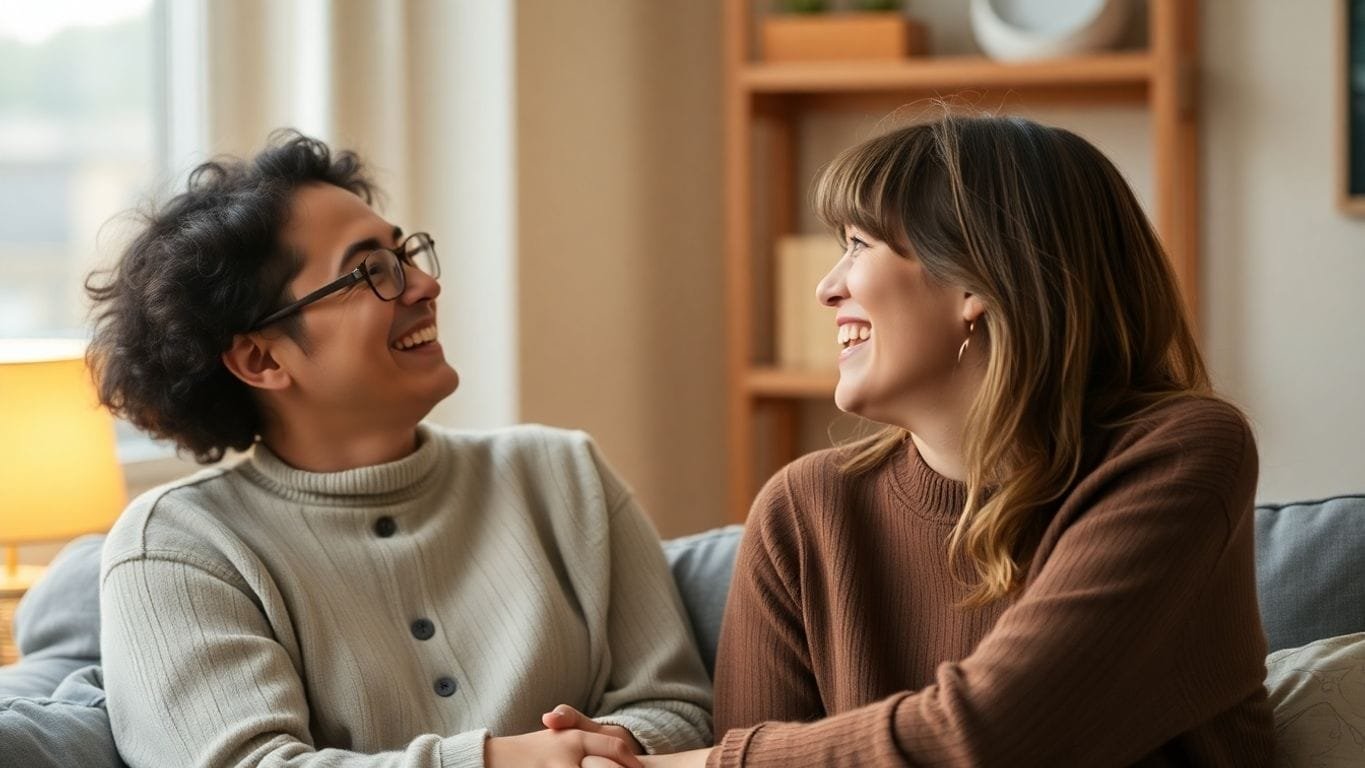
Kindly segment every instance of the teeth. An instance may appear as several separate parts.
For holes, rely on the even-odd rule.
[[[848,346],[852,343],[857,342],[864,341],[870,338],[871,332],[870,326],[859,323],[850,323],[839,326],[837,335],[838,343],[842,346]]]
[[[437,330],[435,326],[428,326],[404,337],[393,343],[393,347],[400,350],[404,350],[409,349],[418,345],[432,341],[437,338]]]

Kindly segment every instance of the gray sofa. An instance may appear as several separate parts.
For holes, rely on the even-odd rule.
[[[75,540],[62,551],[42,580],[24,597],[15,619],[16,640],[24,657],[19,664],[0,668],[0,766],[122,768],[109,733],[99,667],[97,578],[101,536]],[[1264,624],[1273,659],[1284,657],[1301,666],[1304,656],[1288,650],[1322,639],[1365,632],[1365,494],[1315,501],[1261,506],[1256,509],[1257,580]],[[741,528],[734,526],[665,542],[664,547],[709,672],[713,667],[717,638]],[[1365,766],[1365,742],[1343,738],[1333,748],[1357,750]],[[1346,705],[1336,704],[1333,723],[1350,719],[1340,711]],[[1310,711],[1322,712],[1321,704],[1304,704]]]

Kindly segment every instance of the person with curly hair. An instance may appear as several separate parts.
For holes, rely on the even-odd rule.
[[[197,167],[186,190],[152,213],[114,267],[87,280],[97,319],[88,355],[105,405],[135,425],[209,463],[243,450],[242,460],[150,491],[132,502],[108,535],[101,565],[101,642],[109,715],[119,753],[132,768],[203,766],[611,766],[640,767],[638,754],[676,751],[711,743],[710,685],[652,526],[586,434],[532,426],[485,432],[455,431],[422,421],[460,382],[436,338],[439,265],[433,236],[404,231],[371,208],[376,193],[358,157],[289,131],[251,160],[219,159]]]
[[[794,460],[767,483],[750,511],[723,623],[716,663],[716,748],[643,759],[650,766],[733,768],[949,766],[1259,766],[1271,763],[1274,724],[1264,685],[1266,644],[1257,602],[1253,544],[1257,451],[1246,417],[1213,392],[1164,250],[1120,172],[1094,146],[1073,133],[1020,118],[948,116],[888,132],[845,151],[820,173],[814,207],[843,245],[815,292],[838,331],[836,406],[884,425],[880,434]]]

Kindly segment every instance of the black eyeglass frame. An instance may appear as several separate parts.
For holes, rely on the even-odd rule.
[[[396,249],[382,248],[372,249],[354,270],[315,290],[295,301],[274,311],[252,324],[247,332],[254,332],[281,320],[322,299],[362,281],[366,282],[376,297],[383,301],[395,301],[406,289],[406,269],[415,265],[408,255],[408,244],[415,238],[422,238],[429,251],[432,268],[430,276],[439,280],[440,268],[433,238],[426,232],[415,232],[403,240]],[[385,298],[373,283],[367,266],[370,256],[377,252],[386,252],[394,256],[401,267],[399,274],[399,288],[396,295],[391,298]]]

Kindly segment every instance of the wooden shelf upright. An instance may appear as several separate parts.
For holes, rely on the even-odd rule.
[[[780,369],[772,359],[771,323],[758,323],[759,295],[774,283],[772,249],[779,236],[795,233],[804,191],[797,189],[798,120],[810,112],[855,110],[881,115],[920,98],[970,93],[973,98],[1019,106],[1068,104],[1078,106],[1145,105],[1150,114],[1154,183],[1154,222],[1174,265],[1190,315],[1198,323],[1199,210],[1198,189],[1197,0],[1148,0],[1148,48],[1026,63],[1003,63],[977,56],[931,56],[888,62],[762,63],[756,55],[753,0],[720,0],[724,3],[725,141],[724,193],[727,330],[728,481],[730,517],[742,522],[763,479],[798,455],[801,401],[831,398],[836,380],[834,374]],[[755,131],[761,127],[765,135],[762,184],[756,177]],[[759,232],[754,213],[767,210]]]

